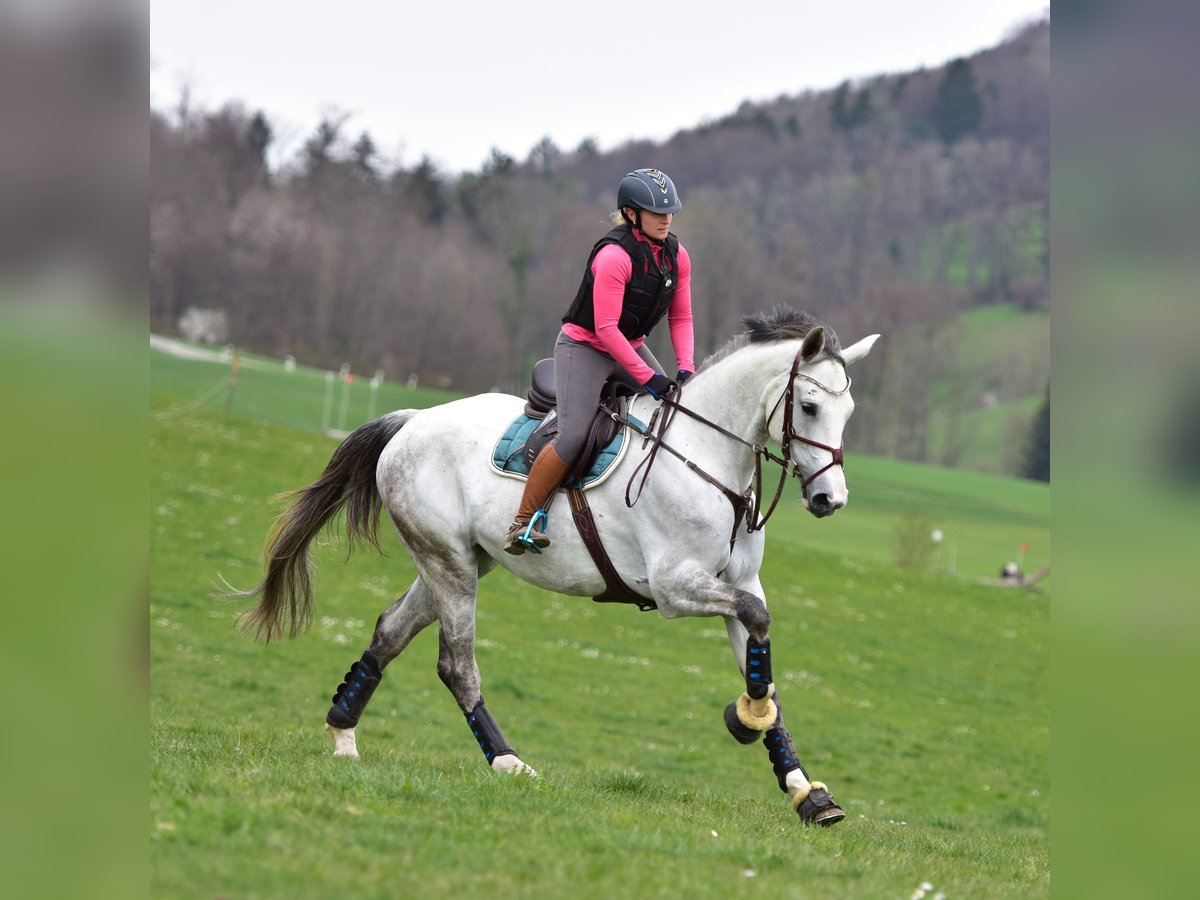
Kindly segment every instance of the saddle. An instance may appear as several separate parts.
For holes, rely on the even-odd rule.
[[[622,424],[612,415],[613,411],[624,417],[627,398],[635,395],[636,391],[623,382],[610,379],[603,386],[597,410],[590,427],[584,450],[565,480],[568,484],[581,481],[591,470],[602,450],[608,447],[621,430]],[[557,436],[559,428],[556,403],[554,359],[548,358],[538,361],[533,368],[532,381],[524,411],[527,417],[542,420],[526,441],[523,454],[527,466],[531,466],[543,447]]]

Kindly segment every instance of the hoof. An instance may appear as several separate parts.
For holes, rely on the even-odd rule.
[[[799,805],[797,811],[805,825],[817,824],[823,827],[829,827],[845,818],[845,812],[837,805],[833,796],[825,787],[814,785]]]
[[[762,736],[762,732],[753,730],[742,723],[737,713],[737,701],[732,701],[724,710],[724,723],[731,734],[740,744],[747,745],[752,744]]]
[[[524,775],[533,778],[538,778],[538,772],[526,764],[513,754],[504,754],[494,758],[490,765],[494,771],[517,775]]]
[[[327,723],[325,729],[332,739],[334,744],[334,757],[341,757],[358,759],[359,755],[356,745],[356,738],[354,730],[337,728]]]

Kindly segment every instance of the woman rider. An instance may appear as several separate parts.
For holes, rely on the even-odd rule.
[[[506,553],[518,554],[547,547],[546,508],[583,451],[603,385],[611,377],[662,399],[694,372],[690,258],[670,228],[674,214],[682,209],[673,181],[657,169],[639,169],[623,177],[617,192],[617,210],[611,215],[615,227],[594,245],[576,296],[564,318],[554,351],[559,436],[544,447],[533,463],[519,507],[505,542]],[[643,341],[665,314],[679,371],[674,383],[663,374],[663,369]]]

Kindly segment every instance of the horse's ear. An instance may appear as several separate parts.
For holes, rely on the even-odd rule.
[[[810,331],[808,335],[804,338],[800,352],[800,356],[804,362],[809,363],[813,361],[822,351],[825,345],[825,332],[823,326],[817,326]]]
[[[873,334],[859,341],[847,348],[843,349],[841,354],[847,365],[849,365],[859,360],[868,355],[875,342],[881,336],[878,334]]]

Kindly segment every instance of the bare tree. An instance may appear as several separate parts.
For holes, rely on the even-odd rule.
[[[697,355],[702,357],[740,329],[740,316],[784,302],[807,309],[847,336],[885,331],[879,357],[855,374],[862,411],[852,426],[867,449],[906,458],[954,461],[967,450],[964,417],[986,380],[1007,400],[1040,393],[1048,375],[1048,346],[1034,339],[976,362],[946,352],[948,328],[969,304],[1004,303],[1042,312],[1048,308],[1048,23],[1034,23],[1006,43],[967,60],[982,112],[948,142],[936,134],[940,86],[952,80],[947,67],[863,80],[837,94],[812,92],[761,103],[745,102],[729,115],[679,132],[665,142],[635,141],[602,153],[594,139],[564,153],[547,136],[521,161],[495,150],[480,170],[451,178],[426,159],[411,168],[384,164],[369,133],[347,141],[347,115],[329,112],[292,159],[267,162],[276,141],[272,123],[233,104],[209,113],[184,94],[174,114],[151,117],[150,272],[152,328],[174,330],[187,307],[225,311],[233,342],[331,367],[344,362],[473,391],[499,386],[522,392],[532,360],[548,354],[593,242],[605,233],[619,175],[647,164],[669,171],[681,189],[685,207],[674,227],[692,255]],[[931,445],[929,422],[936,414],[945,425],[942,444]],[[670,357],[669,336],[661,328],[652,349]]]

